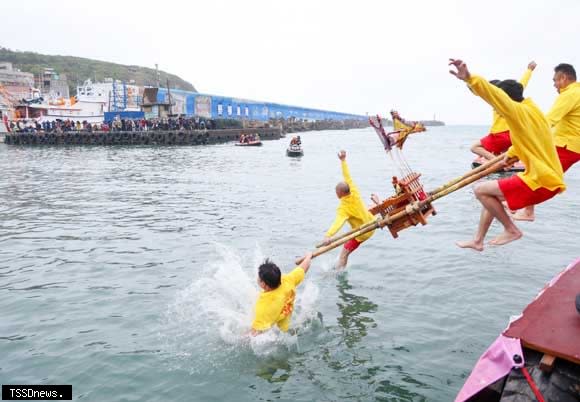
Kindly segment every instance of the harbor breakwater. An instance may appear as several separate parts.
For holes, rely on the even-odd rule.
[[[108,132],[78,132],[52,133],[7,133],[3,141],[9,145],[139,145],[204,145],[238,141],[241,134],[258,134],[262,140],[276,140],[281,138],[283,132],[278,128],[256,128],[252,129],[195,130],[132,131]]]
[[[33,132],[18,132],[4,133],[3,139],[0,135],[0,141],[10,145],[160,145],[204,145],[238,141],[242,134],[259,134],[261,140],[276,140],[284,137],[285,133],[297,133],[306,131],[343,130],[368,127],[368,122],[364,120],[352,121],[334,121],[327,120],[311,122],[294,122],[290,121],[274,122],[267,127],[241,128],[202,130],[185,130],[181,129],[169,130],[135,131],[71,131],[58,133],[41,131]]]

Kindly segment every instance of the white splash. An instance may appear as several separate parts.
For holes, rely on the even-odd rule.
[[[257,267],[265,258],[258,245],[256,248],[251,263],[244,263],[243,258],[232,249],[224,245],[216,244],[216,256],[204,266],[204,270],[195,272],[195,277],[189,285],[177,293],[174,301],[168,307],[165,319],[165,331],[162,337],[170,354],[195,361],[197,366],[207,370],[208,366],[214,367],[232,364],[232,356],[248,354],[262,356],[277,353],[281,348],[287,350],[297,347],[298,337],[303,333],[308,332],[317,315],[316,306],[319,293],[318,287],[307,276],[304,282],[299,286],[291,326],[298,335],[281,332],[275,328],[254,338],[248,335],[253,317],[255,304],[260,292],[257,282]],[[282,263],[278,263],[284,273],[289,271]]]

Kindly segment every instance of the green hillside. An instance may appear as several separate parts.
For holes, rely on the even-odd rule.
[[[112,78],[125,81],[134,80],[137,85],[157,85],[157,75],[155,69],[136,66],[130,66],[71,56],[52,56],[29,52],[13,51],[0,46],[0,61],[11,62],[17,68],[24,72],[29,72],[38,75],[47,67],[53,68],[56,72],[67,75],[71,95],[76,93],[76,86],[82,84],[85,80],[90,78],[94,81],[101,81],[106,78]],[[185,90],[196,91],[193,85],[177,76],[160,70],[160,84],[165,87],[168,79],[170,87]]]

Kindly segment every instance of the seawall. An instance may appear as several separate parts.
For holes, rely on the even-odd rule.
[[[77,132],[55,133],[7,133],[3,142],[9,145],[50,145],[54,146],[71,145],[204,145],[238,141],[241,134],[251,134],[258,133],[262,140],[276,140],[281,138],[282,134],[280,128],[255,128],[251,129],[194,130],[186,131],[177,131],[173,130],[163,131],[103,132]]]

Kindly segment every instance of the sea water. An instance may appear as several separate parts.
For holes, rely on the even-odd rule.
[[[457,248],[453,242],[473,236],[481,210],[470,186],[434,203],[438,214],[429,218],[429,224],[404,230],[396,240],[385,230],[377,232],[351,256],[346,272],[334,272],[338,249],[315,259],[297,295],[291,334],[275,330],[255,338],[247,336],[258,293],[257,266],[268,257],[287,272],[294,268],[294,260],[313,248],[333,221],[337,202],[333,187],[342,178],[336,152],[345,148],[351,173],[365,200],[373,192],[385,197],[392,194],[391,178],[398,172],[371,129],[301,133],[305,156],[291,159],[284,154],[290,138],[265,142],[262,148],[240,148],[229,144],[201,147],[17,147],[0,145],[0,384],[72,384],[74,400],[94,401],[339,401],[452,401],[480,354],[506,326],[510,316],[519,314],[546,282],[580,254],[580,168],[574,167],[565,175],[569,190],[537,208],[537,222],[519,224],[525,237],[504,247],[488,247],[481,253]],[[435,127],[409,138],[403,150],[410,166],[420,173],[426,189],[432,189],[468,171],[472,158],[468,145],[485,133],[486,126]],[[502,230],[494,223],[490,237]]]

